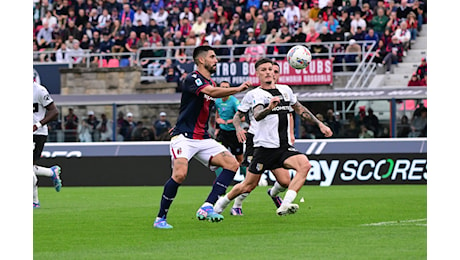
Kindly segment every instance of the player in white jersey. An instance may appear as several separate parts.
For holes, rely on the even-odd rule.
[[[55,189],[59,192],[62,185],[60,177],[61,168],[58,166],[53,166],[50,168],[39,166],[36,164],[41,155],[48,136],[48,128],[46,124],[51,121],[56,119],[58,115],[58,110],[47,89],[43,86],[33,81],[33,142],[34,146],[33,151],[33,208],[39,208],[40,206],[38,195],[38,188],[37,184],[38,180],[37,176],[46,176],[52,179]]]
[[[257,122],[254,118],[253,112],[251,108],[252,106],[252,95],[249,94],[244,96],[233,119],[233,123],[239,134],[238,138],[240,142],[246,144],[243,165],[248,167],[254,153],[254,141],[253,143],[254,134],[257,130]],[[266,191],[278,209],[283,200],[277,195],[281,192],[285,191],[290,182],[290,175],[289,170],[282,168],[271,170],[277,180],[272,187]],[[232,215],[243,215],[242,208],[242,204],[244,200],[250,193],[243,193],[236,197],[230,213]],[[295,140],[294,131],[294,120],[291,112],[289,119],[290,139],[293,144]],[[279,63],[273,62],[274,79],[273,84],[274,84],[278,81],[280,73]],[[247,132],[241,127],[241,120],[245,114],[248,116],[249,128]],[[277,87],[280,84],[276,84]]]
[[[262,58],[255,63],[256,73],[262,85],[246,94],[251,93],[252,107],[257,125],[258,129],[254,136],[254,145],[255,149],[254,156],[249,166],[247,174],[244,181],[234,186],[231,191],[217,201],[215,207],[215,211],[223,211],[234,198],[241,194],[250,192],[257,186],[261,174],[266,170],[272,170],[280,168],[292,169],[296,171],[296,174],[289,184],[288,189],[280,206],[275,212],[279,215],[284,215],[296,213],[299,205],[292,203],[296,197],[298,192],[304,184],[311,165],[306,155],[296,150],[292,145],[292,141],[289,137],[291,132],[289,128],[289,114],[292,109],[305,120],[309,120],[317,125],[323,134],[327,137],[333,136],[330,128],[317,119],[310,111],[298,102],[290,87],[283,85],[277,86],[273,85],[273,68],[272,61],[266,58]]]

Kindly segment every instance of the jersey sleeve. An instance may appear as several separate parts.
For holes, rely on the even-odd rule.
[[[202,89],[210,84],[208,83],[203,81],[196,73],[193,73],[186,77],[184,84],[184,88],[183,91],[187,91],[188,92],[196,94],[194,95],[199,95]]]
[[[45,87],[41,87],[40,90],[39,100],[43,107],[47,107],[49,105],[54,102],[50,95],[48,91]]]
[[[251,92],[247,92],[239,104],[237,110],[243,113],[247,113],[251,108],[252,100],[252,94]]]

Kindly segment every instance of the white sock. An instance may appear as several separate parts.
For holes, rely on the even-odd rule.
[[[273,197],[275,197],[281,192],[285,191],[286,189],[287,188],[283,187],[276,181],[270,191],[270,195]]]
[[[283,200],[282,204],[286,204],[287,205],[292,203],[296,197],[298,193],[293,190],[288,190],[285,195]]]
[[[39,203],[38,196],[38,188],[37,184],[38,180],[35,174],[33,174],[33,203]]]
[[[228,205],[228,204],[232,201],[228,199],[227,194],[224,196],[219,198],[216,203],[214,207],[214,211],[219,214],[224,211],[224,210]]]
[[[52,177],[53,175],[53,171],[49,168],[44,167],[36,165],[34,165],[33,168],[34,173],[39,176],[43,176]]]
[[[233,208],[242,208],[242,204],[244,200],[249,194],[250,193],[243,193],[236,197],[233,205]]]
[[[207,202],[203,203],[204,204],[200,207],[212,206],[211,207],[214,205],[210,204],[212,203]]]

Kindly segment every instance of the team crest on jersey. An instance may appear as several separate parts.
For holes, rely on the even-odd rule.
[[[178,156],[179,155],[182,153],[182,149],[180,148],[178,148],[176,152]]]
[[[49,100],[50,98],[50,96],[49,95],[45,95],[44,98],[44,100]]]
[[[262,171],[263,169],[263,164],[261,163],[257,163],[256,168],[257,171]]]
[[[285,101],[289,101],[289,97],[288,93],[284,92],[282,93],[282,97],[283,97]]]

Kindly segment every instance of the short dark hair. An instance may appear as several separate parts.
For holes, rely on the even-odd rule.
[[[229,82],[225,80],[224,80],[219,83],[219,87],[223,84],[221,83],[226,83],[230,85],[231,85],[230,82]]]
[[[197,57],[203,53],[206,52],[211,51],[209,50],[216,51],[211,46],[207,45],[203,45],[195,48],[193,52],[193,59],[197,64]]]
[[[257,68],[261,65],[266,63],[270,63],[273,64],[272,60],[268,58],[262,58],[258,60],[255,64],[255,68],[257,71]]]
[[[275,65],[279,67],[281,66],[275,61],[274,62],[273,60],[272,65]]]

